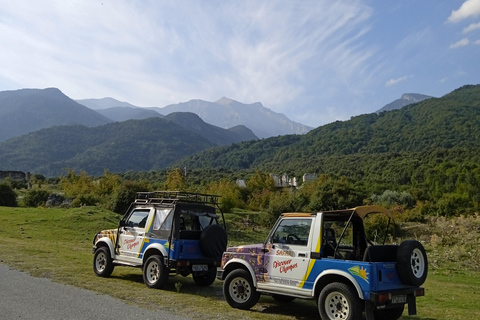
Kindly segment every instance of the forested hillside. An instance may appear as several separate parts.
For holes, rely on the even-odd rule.
[[[15,170],[28,171],[49,176],[58,176],[65,172],[68,167],[77,171],[82,170],[94,175],[102,174],[105,169],[115,172],[122,172],[130,170],[143,171],[164,168],[180,158],[193,154],[215,145],[204,138],[186,130],[175,123],[158,118],[151,118],[143,120],[133,120],[91,128],[80,126],[61,126],[45,129],[23,136],[11,139],[0,144],[0,162],[3,170]]]
[[[470,149],[480,147],[480,85],[475,86],[465,86],[441,98],[427,100],[396,110],[357,116],[347,121],[338,121],[318,128],[302,136],[292,135],[247,142],[202,152],[187,159],[180,164],[195,168],[261,169],[299,173],[304,172],[323,172],[320,163],[328,162],[329,158],[345,155],[368,155],[372,160],[380,154],[415,153],[454,148]]]

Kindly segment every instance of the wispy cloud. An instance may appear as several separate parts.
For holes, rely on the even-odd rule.
[[[458,48],[467,46],[470,42],[468,38],[463,38],[457,42],[450,45],[451,50],[452,49],[456,49]]]
[[[387,87],[393,86],[397,84],[406,80],[407,80],[408,77],[406,76],[402,76],[402,77],[395,79],[391,79],[386,82],[385,85]]]
[[[113,0],[95,1],[72,1],[49,0],[25,5],[20,1],[3,1],[0,17],[0,41],[6,50],[0,50],[0,82],[15,84],[19,87],[35,87],[58,86],[73,98],[82,98],[110,96],[136,104],[161,106],[194,98],[213,100],[225,95],[245,102],[261,101],[271,106],[287,104],[305,91],[306,84],[326,76],[332,81],[355,87],[363,84],[357,78],[363,76],[367,82],[375,49],[362,43],[363,36],[368,30],[368,20],[372,14],[371,9],[358,0],[340,2],[320,1],[244,1],[240,2],[211,1],[205,2],[187,1],[180,5],[175,1],[134,2]]]
[[[475,30],[480,29],[480,22],[476,23],[471,24],[467,27],[463,29],[463,33],[465,33],[463,34],[471,32]]]
[[[475,17],[480,15],[480,0],[466,0],[460,7],[459,9],[455,10],[454,9],[449,17],[448,16],[447,22],[456,23],[470,17]]]

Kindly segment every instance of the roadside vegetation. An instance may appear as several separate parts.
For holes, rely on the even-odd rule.
[[[269,297],[263,297],[252,311],[242,311],[230,308],[223,298],[222,283],[218,281],[208,288],[199,288],[189,279],[178,276],[171,278],[165,290],[156,291],[148,289],[143,283],[141,270],[117,267],[109,280],[96,277],[92,269],[92,240],[97,231],[118,227],[118,222],[138,191],[175,190],[217,194],[222,196],[220,205],[226,215],[229,246],[263,242],[278,215],[283,212],[303,211],[308,212],[352,207],[365,204],[377,204],[387,207],[394,213],[395,223],[385,235],[374,230],[385,230],[387,221],[380,218],[366,221],[368,237],[377,241],[400,242],[406,238],[421,240],[427,251],[429,262],[429,275],[425,285],[426,296],[418,299],[418,316],[401,319],[447,320],[480,318],[478,307],[480,278],[480,220],[477,187],[480,183],[479,171],[454,172],[447,169],[438,171],[445,179],[443,184],[434,184],[428,189],[426,181],[415,188],[396,187],[371,189],[345,176],[321,175],[315,180],[305,183],[298,189],[276,188],[270,175],[263,172],[245,172],[246,187],[239,188],[232,177],[240,178],[239,173],[220,174],[213,172],[200,183],[180,169],[139,174],[127,173],[122,175],[112,174],[107,171],[102,176],[96,177],[70,170],[65,176],[48,179],[40,175],[33,175],[29,185],[6,179],[0,185],[0,262],[33,275],[107,294],[127,302],[147,308],[169,310],[178,314],[199,319],[243,318],[248,319],[299,319],[318,318],[315,302],[296,300],[290,304],[279,305]],[[52,195],[62,201],[51,204]],[[469,196],[477,191],[476,197]]]

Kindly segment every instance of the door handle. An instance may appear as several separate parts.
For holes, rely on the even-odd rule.
[[[298,253],[298,256],[301,257],[306,257],[307,256],[306,253]]]

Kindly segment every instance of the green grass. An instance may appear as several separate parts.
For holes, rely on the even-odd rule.
[[[176,314],[196,319],[286,319],[304,319],[319,318],[315,302],[298,299],[288,304],[279,304],[269,297],[264,295],[252,310],[244,311],[233,309],[223,300],[222,283],[217,280],[211,287],[197,287],[191,277],[171,276],[165,290],[148,289],[143,283],[141,270],[127,267],[116,267],[110,278],[100,278],[95,275],[92,268],[92,239],[97,231],[115,227],[120,217],[112,212],[95,207],[88,207],[69,209],[17,208],[0,207],[0,262],[38,277],[45,277],[57,282],[72,285],[115,297],[127,303],[155,310],[168,310]],[[441,320],[472,319],[480,318],[480,313],[477,304],[480,299],[480,272],[458,268],[450,263],[447,267],[439,267],[432,270],[425,285],[426,296],[418,299],[418,316],[414,317],[403,316],[402,319]],[[227,225],[231,244],[262,242],[268,233],[268,229],[259,227],[256,223],[262,218],[260,213],[240,212],[227,215]],[[440,259],[443,251],[435,250],[436,260]],[[177,293],[178,283],[183,284]]]

